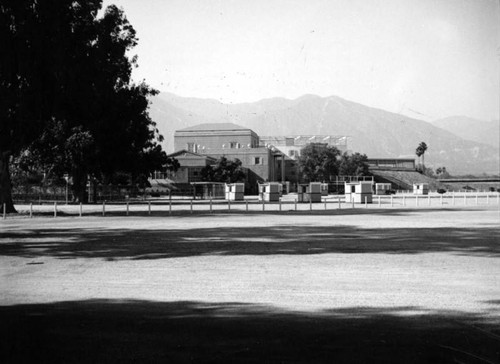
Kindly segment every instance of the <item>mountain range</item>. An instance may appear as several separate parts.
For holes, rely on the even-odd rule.
[[[499,137],[500,129],[499,122],[486,122],[458,116],[429,122],[355,103],[336,96],[322,97],[314,95],[305,95],[296,99],[276,98],[266,99],[251,103],[227,104],[211,99],[189,98],[163,92],[152,98],[149,112],[151,117],[165,138],[165,148],[168,153],[173,152],[173,135],[176,130],[202,123],[229,122],[253,129],[259,136],[282,135],[335,135],[348,136],[348,148],[353,151],[367,154],[369,158],[404,157],[415,157],[415,150],[420,142],[424,142],[429,146],[424,158],[426,166],[434,168],[445,166],[449,172],[456,175],[467,174],[498,174],[500,167]]]

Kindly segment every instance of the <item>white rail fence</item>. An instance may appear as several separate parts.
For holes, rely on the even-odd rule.
[[[64,216],[119,216],[142,215],[172,215],[176,214],[215,213],[287,212],[328,211],[347,209],[356,209],[419,208],[444,208],[500,205],[500,193],[494,192],[469,193],[463,193],[416,195],[393,195],[373,196],[372,204],[366,201],[362,203],[346,202],[343,195],[332,195],[324,197],[320,203],[300,202],[292,195],[285,196],[277,202],[268,202],[255,199],[247,199],[243,201],[215,200],[178,200],[174,199],[139,202],[107,203],[87,205],[77,204],[63,204],[55,202],[51,204],[24,204],[16,205],[19,214],[7,214],[5,203],[2,207],[2,219],[12,216],[26,216],[30,218],[37,216],[53,217]]]

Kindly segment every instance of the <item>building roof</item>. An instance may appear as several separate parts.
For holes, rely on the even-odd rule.
[[[200,124],[186,128],[178,130],[176,130],[182,132],[199,131],[222,131],[245,130],[251,130],[251,129],[243,127],[233,123],[203,123],[205,124]]]
[[[216,158],[214,158],[208,155],[204,154],[200,154],[188,151],[184,149],[180,150],[168,155],[168,157],[172,157],[176,158],[183,157],[193,158],[208,159],[216,162]]]

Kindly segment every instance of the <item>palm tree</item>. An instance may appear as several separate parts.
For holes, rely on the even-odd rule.
[[[421,156],[422,162],[421,164],[423,168],[425,168],[424,157],[424,155],[427,149],[427,146],[425,142],[420,142],[420,143],[416,149],[416,155],[420,158]]]

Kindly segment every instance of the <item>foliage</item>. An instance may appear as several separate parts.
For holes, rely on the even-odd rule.
[[[365,176],[369,175],[369,168],[367,163],[368,157],[364,154],[356,153],[349,155],[348,153],[344,153],[340,159],[339,172],[340,175],[353,176]]]
[[[330,180],[331,176],[338,175],[339,169],[339,158],[341,153],[336,147],[323,144],[314,144],[312,143],[302,148],[298,162],[302,176],[305,180],[310,181],[324,182]]]
[[[301,153],[298,161],[303,178],[308,181],[316,181],[325,182],[330,181],[331,177],[338,175],[359,176],[369,175],[367,160],[367,155],[358,153],[350,154],[346,152],[342,154],[336,147],[323,144],[309,144],[301,150]]]
[[[214,165],[203,168],[201,172],[202,180],[209,182],[218,182],[229,183],[242,182],[246,179],[246,175],[242,167],[242,163],[239,159],[229,160],[224,156],[220,157]]]
[[[425,166],[421,166],[421,173],[430,178],[436,178],[436,176],[432,168],[426,168]]]
[[[438,167],[435,171],[436,174],[438,178],[450,178],[451,176],[446,169],[446,167]]]
[[[420,163],[421,167],[417,169],[422,173],[425,173],[425,166],[424,159],[424,155],[428,148],[425,142],[420,142],[415,152],[417,156],[420,160],[421,157],[422,162]]]
[[[159,144],[163,139],[148,114],[148,97],[157,92],[144,83],[133,84],[130,79],[132,68],[136,66],[136,58],[127,55],[137,43],[136,33],[121,10],[112,5],[107,8],[102,17],[96,17],[102,6],[102,0],[62,0],[58,1],[4,0],[0,6],[0,33],[5,51],[0,54],[0,164],[0,202],[8,200],[10,191],[8,163],[10,156],[25,153],[24,163],[32,162],[46,174],[60,176],[64,173],[71,173],[73,181],[73,192],[77,199],[85,201],[84,194],[87,177],[91,176],[104,182],[120,171],[131,174],[134,179],[148,174],[156,169],[175,168],[175,163],[169,160]]]

